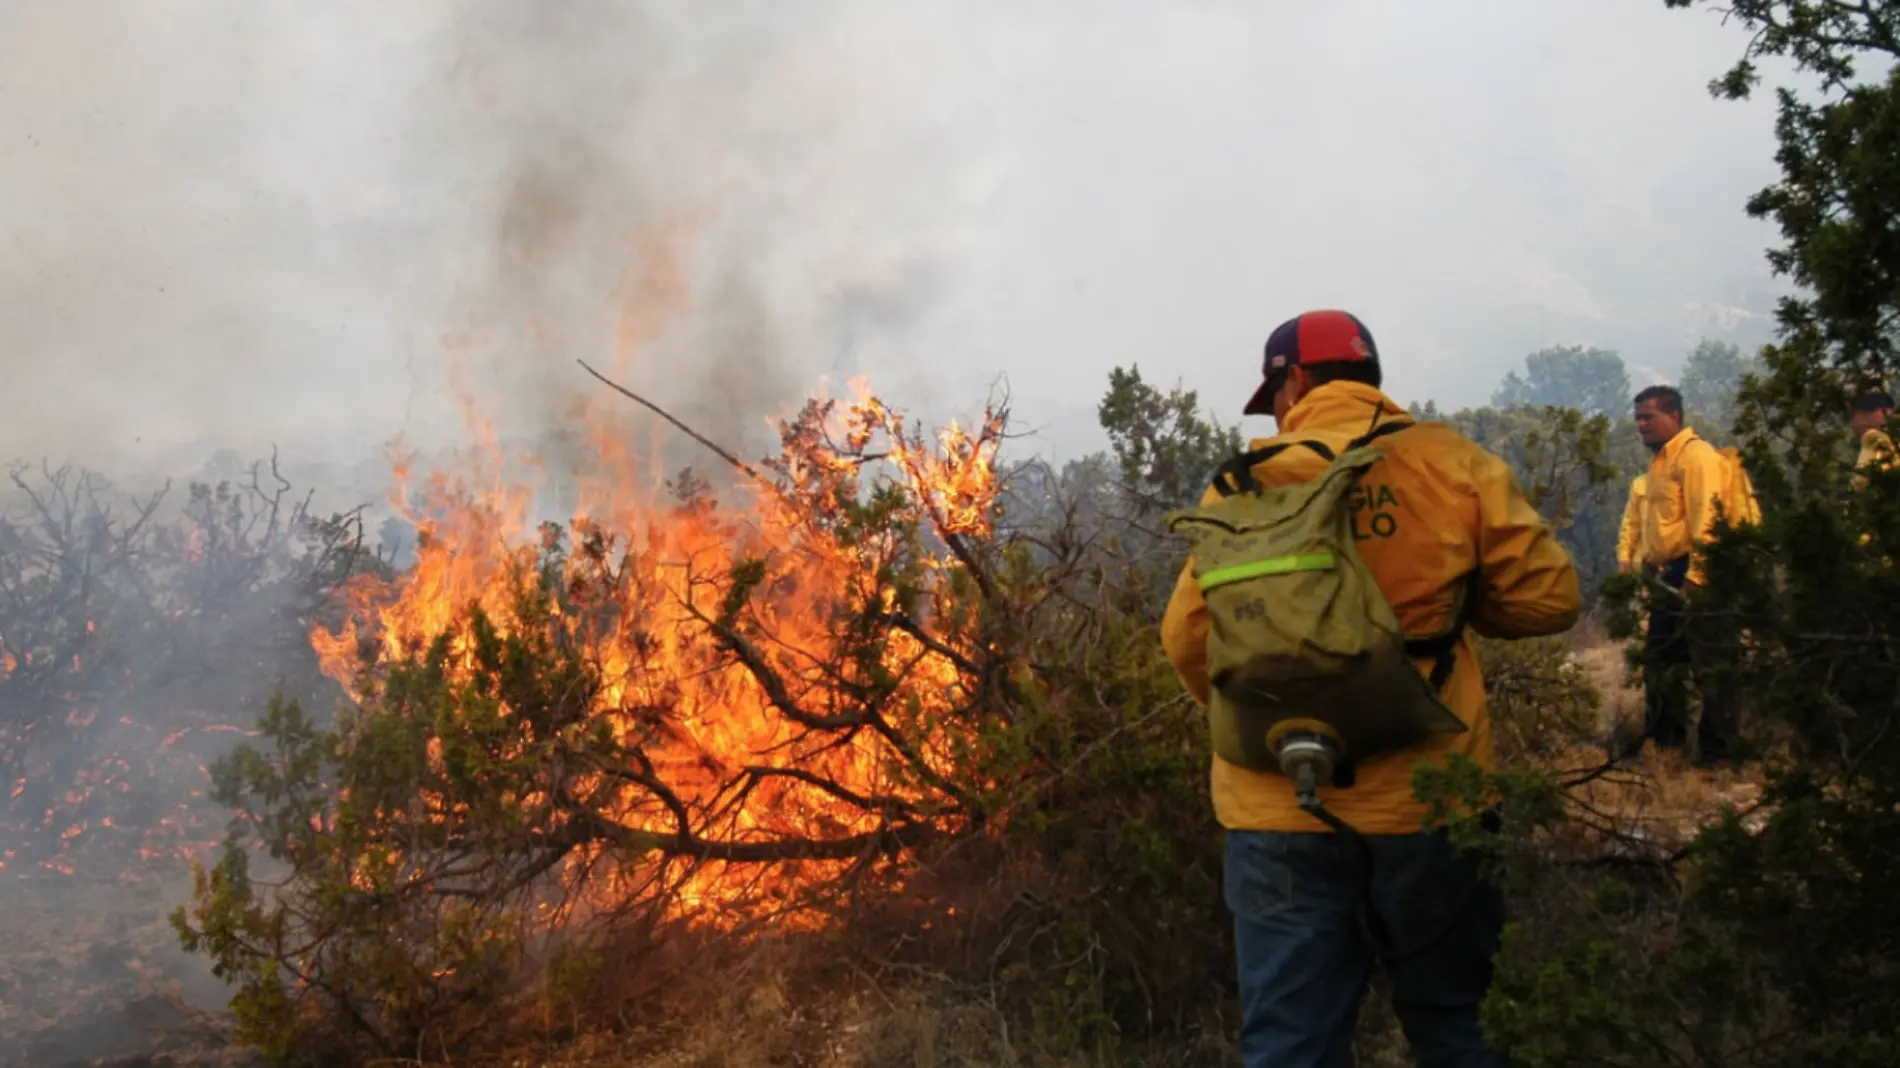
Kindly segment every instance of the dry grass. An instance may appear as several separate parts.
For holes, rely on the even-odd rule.
[[[1602,639],[1576,649],[1572,656],[1600,696],[1599,728],[1604,739],[1614,741],[1633,739],[1641,730],[1644,711],[1644,694],[1630,670],[1624,644]]]
[[[1684,843],[1727,806],[1746,811],[1761,799],[1761,783],[1752,769],[1694,768],[1681,750],[1663,749],[1649,742],[1617,771],[1603,776],[1574,791],[1579,803],[1610,817],[1621,832],[1673,849]],[[1628,662],[1628,646],[1599,633],[1584,635],[1572,655],[1601,697],[1598,746],[1575,745],[1557,762],[1564,767],[1587,767],[1604,760],[1606,750],[1620,752],[1642,734],[1645,705],[1644,693]]]
[[[1580,816],[1630,842],[1645,844],[1659,853],[1672,852],[1687,844],[1701,829],[1730,808],[1747,813],[1763,796],[1760,782],[1749,769],[1705,769],[1692,766],[1680,751],[1660,750],[1650,743],[1632,760],[1568,791]],[[1560,757],[1559,766],[1569,769],[1592,769],[1604,761],[1602,749],[1579,746]]]
[[[818,986],[796,970],[758,972],[753,980],[665,1024],[629,1034],[592,1033],[547,1053],[517,1053],[497,1058],[488,1068],[859,1068],[1095,1068],[1106,1065],[1152,1065],[1159,1068],[1224,1062],[1226,1049],[1215,1037],[1153,1058],[1130,1057],[1119,1059],[1038,1048],[1035,1037],[1019,1033],[1001,1004],[923,977],[889,991],[867,981]]]

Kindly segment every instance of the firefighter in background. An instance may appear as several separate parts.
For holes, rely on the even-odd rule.
[[[1642,504],[1647,491],[1647,475],[1638,474],[1632,481],[1618,536],[1617,549],[1617,559],[1619,570],[1626,573],[1636,571],[1641,563],[1637,553],[1641,542],[1643,515]]]
[[[1877,466],[1884,469],[1894,463],[1895,445],[1886,428],[1895,407],[1892,395],[1884,390],[1870,390],[1857,396],[1850,404],[1849,425],[1859,449],[1856,461],[1855,489],[1865,488],[1866,482],[1864,471]]]
[[[1664,749],[1689,747],[1687,682],[1692,674],[1701,684],[1701,711],[1696,723],[1694,759],[1701,766],[1727,764],[1737,724],[1733,700],[1701,665],[1709,652],[1685,617],[1686,595],[1704,580],[1698,546],[1709,538],[1719,512],[1737,520],[1753,519],[1753,498],[1738,459],[1731,451],[1719,450],[1685,425],[1681,393],[1672,387],[1660,385],[1644,389],[1634,397],[1634,420],[1642,442],[1653,452],[1641,505],[1641,532],[1635,556],[1644,577],[1663,587],[1651,600],[1645,647],[1646,728],[1634,745],[1653,738]]]

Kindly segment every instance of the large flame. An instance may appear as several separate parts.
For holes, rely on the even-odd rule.
[[[652,773],[694,814],[696,836],[732,843],[846,839],[878,830],[881,814],[846,797],[915,799],[918,762],[942,774],[951,770],[944,741],[927,733],[894,741],[891,732],[816,730],[786,714],[784,686],[776,694],[715,629],[730,574],[745,561],[764,562],[766,576],[749,597],[748,610],[777,662],[835,666],[839,618],[870,603],[895,611],[896,586],[880,570],[906,535],[888,531],[869,538],[839,529],[833,506],[866,497],[874,483],[900,487],[925,548],[913,551],[927,591],[942,593],[956,565],[949,546],[988,534],[998,501],[994,456],[1002,417],[990,414],[975,433],[951,426],[929,441],[854,381],[855,401],[810,409],[819,418],[781,426],[787,448],[768,476],[752,472],[718,503],[665,497],[648,459],[628,447],[624,411],[589,405],[582,417],[598,465],[578,475],[581,508],[567,529],[577,541],[605,538],[618,547],[607,566],[578,552],[566,557],[564,582],[614,601],[606,630],[574,618],[556,623],[586,645],[605,682],[593,711],[620,738],[662,716],[660,743],[644,742]],[[375,664],[409,657],[476,606],[500,621],[550,536],[532,521],[537,484],[506,474],[513,466],[484,420],[472,419],[479,441],[465,467],[417,483],[401,465],[392,504],[418,528],[417,562],[393,581],[364,576],[346,587],[347,619],[336,631],[318,626],[310,637],[326,672],[357,697],[374,684]],[[822,881],[848,863],[834,857],[789,865],[695,864],[672,893],[691,915],[727,919]],[[883,653],[884,668],[902,687],[889,703],[908,709],[907,723],[935,722],[968,694],[961,651],[941,640],[893,629]],[[675,834],[680,810],[635,792],[610,815],[630,830]],[[840,699],[822,684],[801,686],[797,699],[822,716]]]

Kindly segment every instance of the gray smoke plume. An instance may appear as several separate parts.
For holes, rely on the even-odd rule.
[[[458,388],[506,435],[533,438],[569,424],[576,397],[601,389],[572,362],[584,357],[736,447],[762,444],[767,425],[830,374],[834,385],[870,353],[883,360],[953,278],[955,162],[945,127],[919,108],[936,16],[873,6],[432,0],[395,9],[365,0],[313,5],[213,1],[133,4],[102,0],[22,0],[0,11],[0,121],[10,148],[0,204],[0,348],[10,375],[0,455],[122,456],[148,465],[229,445],[245,455],[279,443],[289,456],[355,463],[397,433],[429,449],[463,438]]]

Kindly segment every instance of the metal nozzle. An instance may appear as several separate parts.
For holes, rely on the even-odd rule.
[[[1320,805],[1317,793],[1318,785],[1331,781],[1337,764],[1338,750],[1334,740],[1318,733],[1300,732],[1287,735],[1277,744],[1276,755],[1282,772],[1294,781],[1298,803],[1303,809],[1312,810]]]

